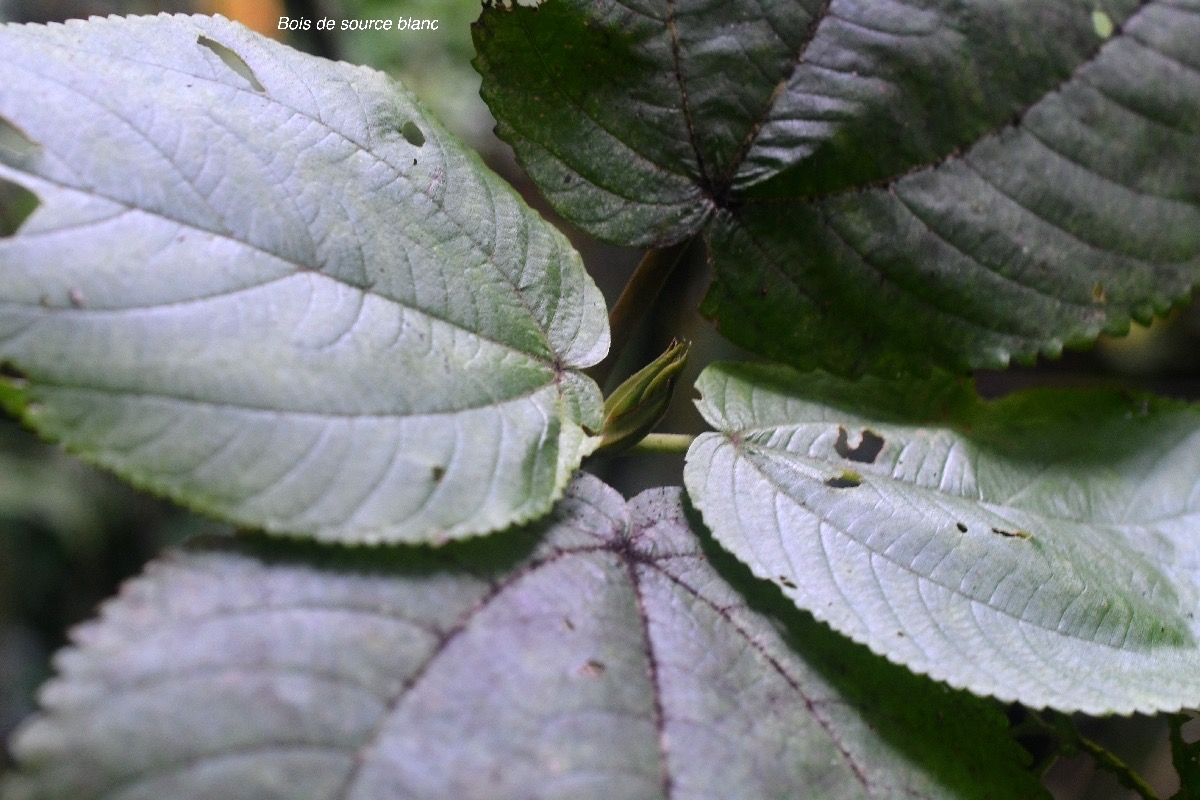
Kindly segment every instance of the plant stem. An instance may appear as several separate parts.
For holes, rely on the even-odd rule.
[[[1159,795],[1147,784],[1143,778],[1122,761],[1109,751],[1097,743],[1083,736],[1076,731],[1076,743],[1080,750],[1089,754],[1096,762],[1098,767],[1112,773],[1122,785],[1133,791],[1146,800],[1159,800]]]
[[[695,437],[689,434],[652,433],[647,435],[626,452],[630,453],[686,453]]]
[[[667,280],[690,246],[692,240],[686,240],[673,246],[648,250],[639,263],[610,312],[609,321],[612,340],[608,357],[591,372],[592,376],[602,388],[606,385],[640,323],[652,307]]]
[[[1048,722],[1030,710],[1030,719],[1037,721],[1042,728],[1058,740],[1061,751],[1065,756],[1080,752],[1090,755],[1098,767],[1112,774],[1120,784],[1131,790],[1145,800],[1162,800],[1149,784],[1137,773],[1114,754],[1098,743],[1083,736],[1070,718],[1056,713],[1053,722]]]

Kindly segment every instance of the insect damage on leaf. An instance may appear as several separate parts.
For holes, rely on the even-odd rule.
[[[27,383],[28,377],[25,372],[10,361],[0,361],[0,380],[19,385]]]
[[[210,50],[220,58],[222,62],[241,77],[247,81],[252,89],[258,92],[266,92],[265,88],[259,81],[254,72],[241,56],[228,47],[204,35],[200,35],[197,40],[197,44]]]
[[[415,146],[420,147],[425,143],[425,138],[423,133],[417,125],[411,121],[406,121],[401,129],[401,133],[407,142]]]
[[[991,527],[991,532],[1006,538],[1032,539],[1033,535],[1027,531],[1021,530],[1012,531],[995,527]]]
[[[846,488],[854,488],[861,485],[862,479],[860,474],[852,471],[843,471],[840,475],[834,476],[824,482],[826,486],[839,489]]]
[[[837,439],[834,448],[838,455],[852,461],[869,464],[875,462],[883,448],[885,441],[881,436],[868,429],[864,429],[861,433],[857,444],[852,447],[849,443],[849,435],[844,426],[839,426]]]
[[[10,237],[17,233],[25,222],[33,213],[41,203],[37,195],[19,184],[0,177],[0,239]]]
[[[15,125],[0,115],[0,164],[5,164],[16,167],[21,165],[23,161],[37,154],[40,147]]]

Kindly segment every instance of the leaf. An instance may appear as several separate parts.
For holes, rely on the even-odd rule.
[[[549,0],[536,9],[489,7],[475,29],[484,95],[520,161],[558,211],[595,236],[622,244],[659,247],[700,234],[717,275],[702,309],[736,343],[783,362],[845,373],[997,366],[1090,341],[1103,331],[1118,333],[1185,298],[1200,273],[1200,61],[1200,4],[1193,0],[830,3],[826,0],[708,3]]]
[[[704,434],[693,443],[684,473],[688,491],[717,540],[761,577],[778,583],[795,604],[889,659],[954,686],[1031,706],[1097,714],[1165,711],[1200,705],[1200,626],[1194,618],[1200,596],[1200,544],[1194,532],[1200,509],[1200,407],[1112,391],[1030,391],[985,403],[969,387],[944,376],[924,386],[879,380],[849,381],[774,366],[710,365],[699,381],[701,412],[719,432]],[[902,415],[879,410],[895,397],[906,398]]]
[[[601,359],[609,343],[603,301],[570,244],[426,113],[408,91],[375,71],[302,55],[219,18],[164,16],[0,28],[0,178],[36,195],[38,206],[14,234],[0,241],[0,400],[45,435],[144,487],[245,526],[340,541],[437,541],[487,532],[546,513],[594,442],[582,428],[599,426],[600,392],[579,370]]]
[[[876,658],[783,604],[784,622],[756,610],[704,556],[672,489],[650,490],[629,504],[592,476],[581,475],[551,516],[527,529],[436,550],[334,550],[256,539],[210,544],[161,560],[106,607],[101,620],[76,630],[76,646],[58,657],[60,675],[42,693],[46,711],[26,726],[13,743],[20,765],[5,787],[11,800],[61,798],[346,798],[750,798],[807,796],[815,789],[827,797],[1040,797],[994,705],[945,689]]]

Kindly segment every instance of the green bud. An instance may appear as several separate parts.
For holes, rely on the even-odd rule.
[[[690,343],[685,340],[673,340],[665,352],[622,383],[605,401],[603,426],[600,431],[601,441],[595,452],[610,455],[630,448],[651,432],[664,415],[670,403],[677,377],[685,365],[690,349]]]

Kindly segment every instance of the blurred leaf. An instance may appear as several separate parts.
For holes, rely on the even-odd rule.
[[[882,661],[785,606],[786,621],[774,621],[753,608],[704,557],[679,504],[679,490],[652,490],[629,503],[591,476],[580,476],[552,516],[531,528],[436,550],[332,549],[260,539],[195,548],[157,563],[107,607],[101,620],[76,631],[78,646],[59,657],[60,676],[42,693],[46,711],[19,734],[13,747],[22,767],[5,785],[10,800],[69,798],[278,798],[656,798],[873,797],[1040,797],[994,705],[943,688]]]

